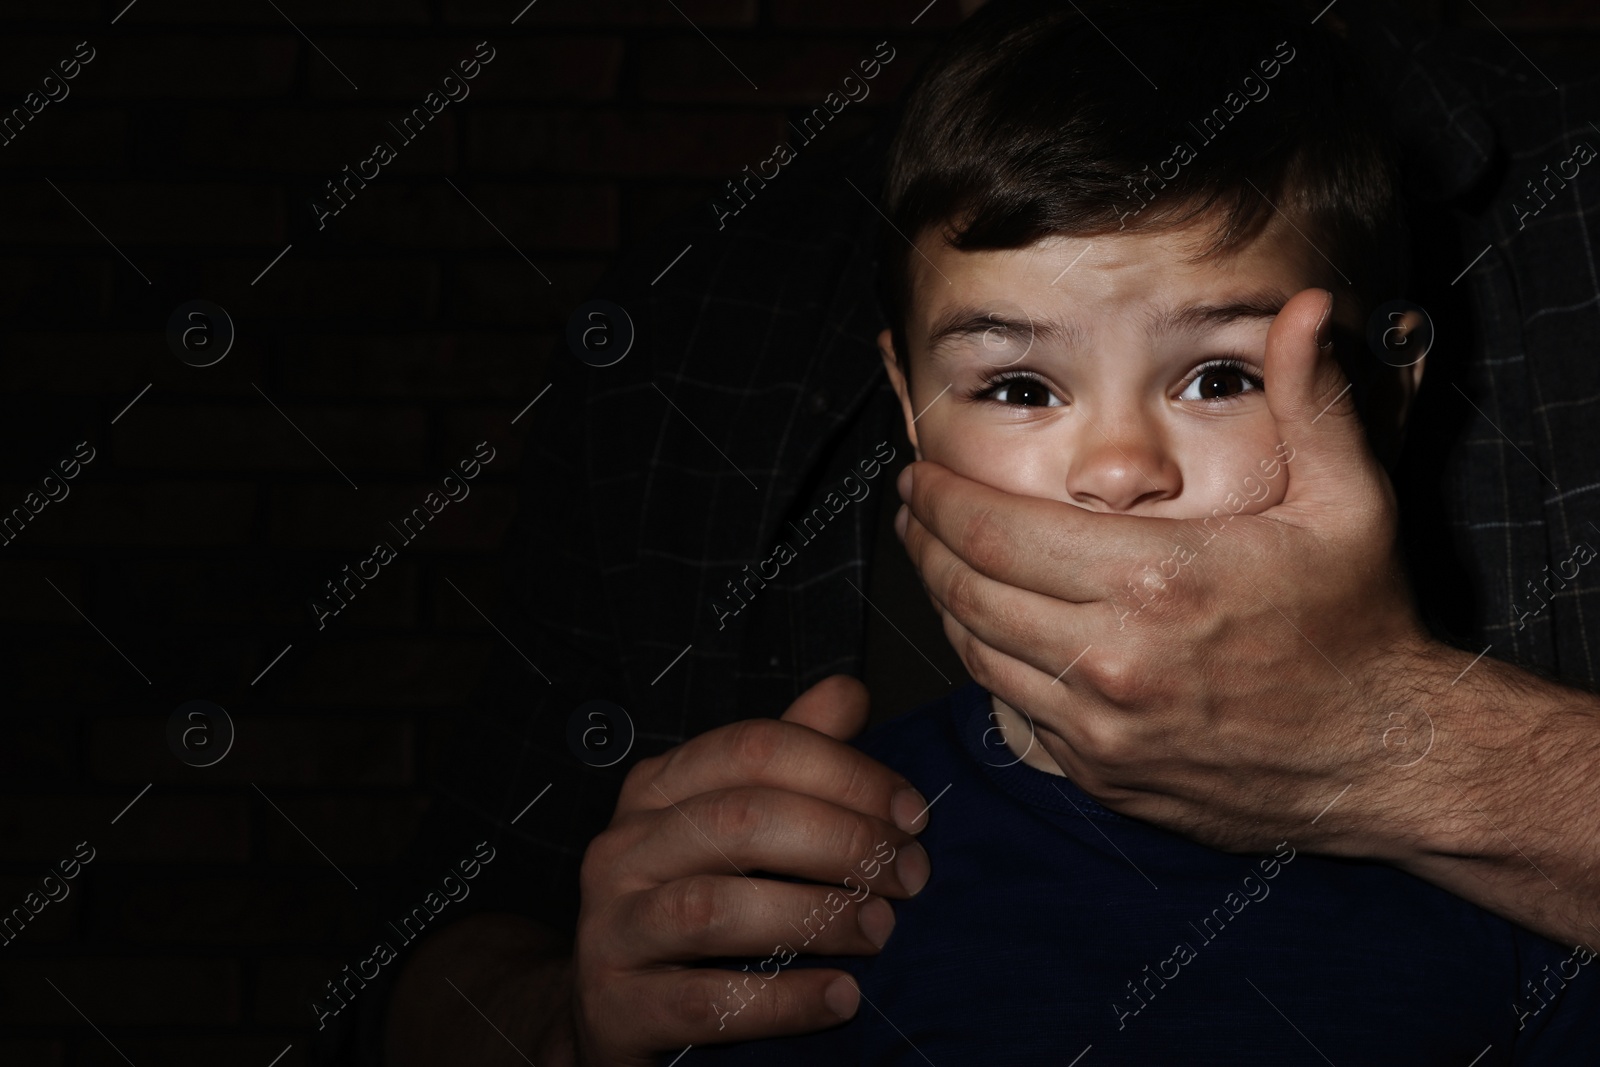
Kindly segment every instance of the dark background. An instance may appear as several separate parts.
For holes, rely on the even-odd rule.
[[[98,54],[0,153],[0,427],[0,515],[8,512],[84,439],[98,455],[0,554],[0,699],[9,728],[0,749],[0,916],[86,840],[97,856],[0,956],[0,1064],[100,1065],[135,1064],[240,1064],[304,1064],[319,985],[368,951],[380,888],[424,813],[439,754],[497,641],[498,546],[515,510],[520,435],[566,328],[615,251],[682,210],[704,211],[720,184],[769,155],[791,112],[810,111],[883,39],[899,54],[806,152],[835,152],[868,128],[959,14],[953,1],[897,0],[536,0],[422,0],[115,0],[0,3],[0,118],[85,39]],[[1600,54],[1600,12],[1593,3],[1410,2],[1415,17],[1445,26],[1502,31],[1528,53],[1576,63]],[[195,698],[225,707],[238,732],[227,758],[205,769],[181,763],[166,740],[168,716]],[[205,369],[180,362],[168,344],[168,316],[194,298],[222,305],[238,330],[231,353]],[[498,451],[493,463],[408,546],[386,532],[483,439]],[[413,144],[387,131],[484,39],[497,55]],[[400,552],[320,633],[307,602],[383,537]],[[382,138],[399,156],[319,232],[310,201]],[[559,501],[529,502],[561,522]]]

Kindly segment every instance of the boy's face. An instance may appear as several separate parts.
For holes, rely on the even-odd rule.
[[[907,326],[911,385],[909,392],[886,329],[878,340],[917,455],[1004,491],[1072,503],[1091,511],[1202,519],[1234,493],[1254,513],[1282,501],[1288,475],[1263,476],[1281,443],[1262,388],[1266,336],[1274,314],[1293,294],[1316,285],[1340,294],[1339,276],[1302,234],[1276,214],[1255,240],[1230,256],[1190,261],[1210,232],[1207,218],[1179,230],[1117,233],[1089,238],[1050,237],[1021,250],[960,252],[929,231],[912,257],[913,299]],[[1334,325],[1362,337],[1361,309],[1343,294],[1335,301]],[[1420,377],[1421,363],[1401,372],[1401,390],[1408,398]]]

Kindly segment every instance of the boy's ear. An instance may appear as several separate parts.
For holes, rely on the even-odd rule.
[[[1371,413],[1374,421],[1368,424],[1368,436],[1379,459],[1392,474],[1402,452],[1406,434],[1407,423],[1425,371],[1426,360],[1426,356],[1407,366],[1387,369],[1386,374],[1372,399],[1376,409]]]
[[[918,441],[908,384],[902,369],[901,361],[893,346],[892,331],[886,328],[880,332],[878,339],[878,348],[892,386],[900,402],[907,436],[913,448],[916,459],[920,461],[922,457]]]
[[[1397,397],[1394,433],[1397,453],[1404,440],[1407,421],[1424,375],[1426,364],[1426,354],[1415,362],[1396,371],[1397,385]]]

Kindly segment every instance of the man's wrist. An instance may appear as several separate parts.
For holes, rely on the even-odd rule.
[[[1499,662],[1430,639],[1402,651],[1391,664],[1393,673],[1383,688],[1386,721],[1405,726],[1409,742],[1405,747],[1381,744],[1371,790],[1382,802],[1384,820],[1368,828],[1400,864],[1436,857],[1457,858],[1482,854],[1488,845],[1482,820],[1466,817],[1470,808],[1461,801],[1462,786],[1506,773],[1505,753],[1521,746],[1506,718],[1514,702],[1498,682]]]
[[[1491,657],[1432,643],[1395,661],[1395,676],[1382,688],[1384,711],[1432,729],[1423,746],[1366,776],[1361,802],[1351,805],[1353,847],[1328,850],[1385,861],[1527,927],[1564,942],[1597,934],[1591,900],[1600,848],[1600,818],[1592,801],[1600,787],[1600,697],[1544,679]]]
[[[1347,790],[1316,819],[1316,836],[1307,844],[1318,852],[1377,860],[1411,870],[1436,858],[1459,859],[1491,851],[1482,820],[1465,817],[1472,809],[1461,801],[1461,785],[1505,773],[1507,749],[1520,749],[1514,725],[1503,721],[1515,700],[1493,678],[1503,666],[1424,636],[1391,644],[1360,673],[1360,687],[1370,694],[1353,720],[1360,724],[1352,761],[1346,770]]]

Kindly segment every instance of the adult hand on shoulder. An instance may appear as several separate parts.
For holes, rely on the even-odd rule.
[[[832,676],[803,693],[780,719],[755,719],[723,726],[636,765],[625,780],[613,820],[586,850],[580,873],[581,902],[574,949],[573,1024],[580,1063],[648,1067],[659,1053],[700,1045],[810,1032],[838,1024],[856,1012],[859,993],[841,969],[781,968],[787,957],[749,972],[699,967],[695,962],[718,956],[768,956],[815,913],[833,917],[800,952],[864,956],[876,953],[893,926],[892,908],[874,894],[905,899],[927,881],[928,858],[911,833],[926,825],[926,802],[903,777],[845,743],[867,723],[867,690],[848,676]],[[828,883],[814,886],[750,876],[763,870]]]
[[[1031,718],[1039,745],[1073,781],[1114,809],[1227,850],[1264,850],[1287,838],[1327,852],[1394,858],[1393,848],[1342,819],[1318,817],[1346,789],[1359,801],[1393,810],[1403,805],[1394,791],[1411,769],[1432,738],[1427,713],[1397,694],[1450,683],[1415,612],[1398,553],[1396,496],[1368,443],[1331,343],[1319,350],[1316,334],[1330,300],[1325,290],[1307,290],[1290,299],[1271,324],[1265,360],[1266,398],[1280,430],[1278,457],[1288,472],[1286,497],[1270,510],[1210,522],[1093,513],[1071,504],[1007,494],[923,461],[901,473],[900,491],[909,506],[896,523],[952,641],[975,680]]]

